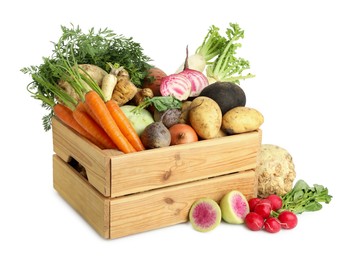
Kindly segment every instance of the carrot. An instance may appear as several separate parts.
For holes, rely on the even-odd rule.
[[[102,128],[86,113],[88,112],[83,111],[81,106],[81,108],[75,109],[73,112],[73,116],[74,118],[78,123],[83,128],[89,133],[96,138],[97,141],[102,144],[102,146],[106,149],[114,149],[118,148],[116,146]]]
[[[117,103],[114,100],[110,100],[106,102],[106,105],[108,109],[114,120],[120,129],[122,133],[137,151],[141,151],[146,149],[145,148],[141,141],[141,140],[136,131],[132,125],[127,117]]]
[[[98,118],[101,126],[107,134],[116,145],[119,150],[125,153],[137,152],[136,150],[122,133],[117,125],[100,95],[94,91],[90,91],[85,94],[85,102],[92,111],[96,118]]]
[[[96,117],[91,109],[87,104],[88,103],[84,102],[83,105],[85,109],[85,110],[95,121],[97,123],[100,125],[100,122],[98,118],[96,118]]]
[[[73,111],[69,108],[62,104],[58,103],[53,106],[54,113],[62,122],[76,131],[83,136],[96,145],[102,149],[103,148],[101,144],[88,132],[77,122],[73,116]]]

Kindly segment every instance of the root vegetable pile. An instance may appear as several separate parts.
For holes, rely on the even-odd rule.
[[[62,26],[62,35],[57,42],[53,42],[54,47],[53,52],[49,57],[44,57],[42,65],[25,67],[21,71],[32,76],[32,81],[27,88],[33,98],[40,100],[49,113],[43,117],[43,124],[46,131],[51,129],[51,119],[54,115],[73,130],[101,149],[117,149],[125,153],[129,153],[168,146],[184,144],[257,130],[263,124],[263,117],[256,109],[248,108],[242,115],[229,112],[226,116],[224,108],[231,109],[245,106],[245,92],[239,85],[239,80],[254,77],[250,73],[243,75],[243,71],[249,69],[249,62],[236,56],[236,50],[241,46],[239,42],[244,36],[244,31],[236,24],[230,23],[225,36],[221,35],[219,28],[211,26],[201,45],[189,57],[189,48],[186,46],[186,57],[180,57],[184,62],[181,71],[168,75],[161,69],[151,64],[152,60],[144,52],[143,48],[131,38],[116,34],[108,28],[96,31],[93,27],[85,34],[78,25],[70,28]],[[237,115],[237,124],[242,130],[237,132],[229,129],[231,115]],[[155,118],[159,114],[174,114],[173,120],[166,116],[162,123]],[[195,69],[195,57],[199,57],[204,64]],[[213,84],[209,84],[210,75],[218,81]],[[256,116],[262,119],[257,121]],[[153,124],[161,127],[152,127]],[[171,128],[176,123],[177,127]],[[224,97],[229,98],[225,102]]]

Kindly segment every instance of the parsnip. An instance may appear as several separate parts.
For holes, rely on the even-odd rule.
[[[83,75],[87,73],[100,87],[102,84],[103,78],[108,74],[106,71],[99,67],[91,64],[79,64],[78,66],[80,67],[79,72],[82,76]],[[64,80],[59,80],[58,85],[66,92],[77,100],[79,100],[79,96],[73,88],[70,83]],[[88,87],[88,85],[84,82],[81,83],[84,84]]]

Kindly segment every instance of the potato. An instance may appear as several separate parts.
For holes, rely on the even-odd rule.
[[[189,118],[190,123],[200,138],[205,139],[210,139],[215,138],[218,134],[221,128],[222,120],[222,114],[221,110],[219,106],[213,99],[202,96],[198,96],[200,97],[195,98],[190,105]]]
[[[227,112],[227,113],[223,115],[222,122],[222,129],[228,134],[235,134],[253,131],[259,128],[264,122],[264,118],[262,114],[257,110],[253,108],[245,107],[235,107]]]
[[[189,109],[192,102],[193,101],[184,101],[182,104],[181,110],[181,114],[179,119],[179,123],[190,124],[189,119]]]

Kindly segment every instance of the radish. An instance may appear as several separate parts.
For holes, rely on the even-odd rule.
[[[244,221],[245,221],[246,226],[251,230],[253,231],[257,231],[262,229],[264,224],[264,219],[258,214],[254,212],[251,212],[247,214]]]
[[[254,208],[254,212],[258,213],[261,216],[265,219],[269,217],[271,213],[271,209],[272,210],[270,201],[266,199],[262,199],[259,203],[258,202]]]
[[[281,212],[278,217],[278,221],[279,220],[282,227],[282,228],[287,229],[292,229],[295,227],[296,227],[298,221],[297,218],[296,214],[295,214],[292,212],[287,210],[282,212]]]
[[[173,96],[177,99],[181,101],[186,100],[189,96],[191,92],[192,85],[190,81],[185,75],[179,74],[172,74],[161,79],[160,92],[162,96]]]
[[[248,200],[249,207],[251,212],[253,212],[255,207],[261,200],[261,198],[260,198],[254,197],[256,198],[252,198]]]
[[[278,219],[274,217],[270,217],[265,220],[264,227],[266,231],[272,233],[276,233],[280,231],[281,229],[281,225]]]
[[[266,197],[266,199],[268,199],[270,201],[271,205],[273,211],[275,211],[279,210],[282,206],[282,198],[279,196],[275,194],[272,194]]]

